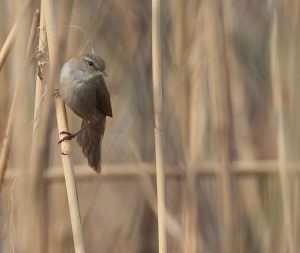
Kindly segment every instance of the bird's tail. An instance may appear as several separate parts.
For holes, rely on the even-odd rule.
[[[89,125],[88,127],[78,134],[77,139],[78,144],[82,147],[82,151],[85,157],[87,158],[89,166],[93,168],[97,173],[100,173],[101,169],[101,144],[105,128],[105,123],[106,121],[105,116],[104,118],[99,121],[99,122]],[[85,119],[82,122],[82,127],[86,125],[88,123]]]

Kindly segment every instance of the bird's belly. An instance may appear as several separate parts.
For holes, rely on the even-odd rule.
[[[100,113],[97,111],[96,106],[96,90],[91,87],[86,87],[84,85],[74,88],[73,86],[72,88],[68,87],[61,87],[59,90],[62,97],[66,104],[80,117],[86,119],[96,121],[100,119],[101,117]]]

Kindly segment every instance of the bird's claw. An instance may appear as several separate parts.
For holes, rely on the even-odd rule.
[[[62,131],[58,134],[62,135],[64,134],[67,135],[73,135],[69,132],[65,131]]]
[[[52,95],[55,97],[57,97],[61,94],[59,94],[59,90],[56,88],[53,93]]]
[[[61,140],[59,140],[58,144],[62,143],[62,142],[67,140],[71,140],[76,137],[77,134],[73,134],[65,131],[61,131],[63,132],[60,132],[60,134],[66,134],[65,138],[64,136]]]

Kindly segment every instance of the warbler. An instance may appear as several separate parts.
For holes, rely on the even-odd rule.
[[[69,59],[62,67],[60,74],[60,80],[58,90],[60,95],[66,104],[70,107],[72,111],[82,119],[81,129],[74,134],[64,132],[60,133],[67,135],[58,142],[60,143],[66,140],[70,140],[77,136],[77,142],[82,147],[82,151],[85,157],[87,158],[89,166],[93,168],[98,174],[101,170],[101,144],[105,129],[106,121],[106,116],[112,117],[112,109],[110,95],[104,79],[107,76],[105,70],[105,62],[101,57],[90,54],[87,54]]]

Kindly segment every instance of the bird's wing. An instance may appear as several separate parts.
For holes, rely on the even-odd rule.
[[[106,115],[112,117],[112,110],[110,98],[110,95],[105,83],[104,79],[101,75],[100,78],[97,78],[96,98],[96,105],[97,109]]]

